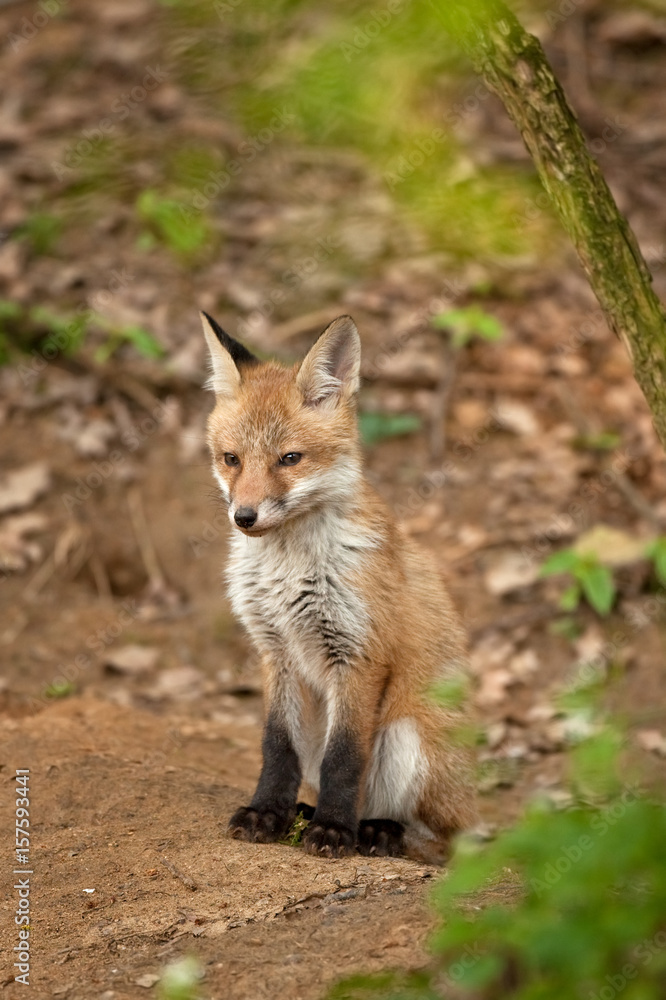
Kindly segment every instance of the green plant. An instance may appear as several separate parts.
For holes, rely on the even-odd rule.
[[[310,821],[304,818],[303,812],[299,812],[296,817],[288,833],[284,839],[279,842],[294,847],[300,844],[303,833]]]
[[[22,312],[21,306],[10,300],[0,300],[0,329],[2,329],[7,320],[10,320],[18,318]]]
[[[42,351],[62,352],[67,355],[72,355],[81,348],[87,334],[91,315],[89,311],[85,310],[73,315],[59,315],[42,306],[36,306],[29,310],[28,317],[31,322],[39,327],[45,327],[48,331],[47,336],[40,341],[39,348]]]
[[[415,414],[393,414],[381,412],[362,412],[359,417],[359,423],[361,438],[364,444],[370,446],[388,438],[410,434],[419,430],[422,425],[421,418]]]
[[[662,586],[666,586],[666,536],[660,536],[649,544],[646,550],[646,557],[652,561],[657,578]]]
[[[550,623],[547,630],[554,635],[561,636],[573,642],[575,639],[579,638],[583,631],[583,627],[580,621],[574,617],[567,615]]]
[[[201,994],[198,989],[198,984],[203,975],[203,969],[196,958],[190,956],[167,965],[160,980],[158,994],[161,1000],[198,1000]]]
[[[152,188],[142,192],[137,201],[136,206],[139,217],[149,228],[149,240],[143,240],[141,245],[148,246],[156,237],[174,252],[183,257],[191,257],[203,248],[209,237],[209,230],[203,213],[197,214],[187,210],[187,206],[175,199],[162,196]]]
[[[76,685],[72,682],[64,680],[62,681],[57,681],[50,684],[44,689],[44,697],[51,699],[58,699],[67,697],[76,692]]]
[[[10,332],[14,325],[14,322],[22,315],[22,309],[18,304],[8,300],[0,300],[0,365],[8,363],[10,356],[10,351],[11,339]]]
[[[572,440],[572,446],[581,450],[604,451],[612,451],[619,445],[621,438],[617,432],[607,430],[596,433],[581,433]]]
[[[27,320],[36,327],[47,329],[47,334],[39,340],[38,349],[48,357],[50,352],[72,355],[81,349],[90,332],[95,329],[102,332],[105,336],[103,343],[96,349],[94,357],[97,362],[102,363],[106,361],[123,345],[130,345],[142,356],[153,359],[160,358],[164,353],[164,349],[151,333],[136,325],[123,326],[94,311],[85,309],[76,314],[64,315],[55,314],[50,310],[40,306],[28,310]],[[0,307],[0,330],[1,328],[2,311]],[[16,318],[17,313],[11,313],[12,318]]]
[[[63,224],[61,218],[48,213],[35,212],[19,225],[13,234],[15,239],[22,239],[26,241],[35,255],[43,256],[53,254],[57,248],[57,244],[62,234]]]
[[[182,84],[208,96],[228,113],[229,108],[260,152],[274,140],[329,150],[331,158],[354,162],[353,170],[376,174],[394,204],[429,233],[433,244],[462,259],[504,261],[554,241],[548,209],[533,210],[540,190],[522,164],[485,165],[471,157],[456,128],[471,110],[460,101],[461,86],[475,89],[456,47],[442,32],[431,2],[392,3],[380,11],[371,0],[344,0],[313,13],[312,4],[301,0],[258,0],[250,6],[235,2],[208,4],[187,0],[165,3],[162,22],[166,46],[178,42],[177,73]],[[250,149],[242,144],[235,158],[241,166]],[[488,95],[478,90],[472,104],[480,106]],[[228,56],[222,61],[214,56],[221,45]]]
[[[100,363],[106,362],[122,345],[131,345],[138,353],[147,358],[158,359],[164,355],[164,349],[151,333],[136,325],[121,326],[111,323],[104,318],[96,315],[95,323],[107,332],[107,337],[105,341],[95,352],[95,360]]]
[[[427,968],[416,973],[383,973],[379,976],[359,976],[335,986],[328,1000],[408,1000],[452,1000],[465,997],[487,1000],[611,1000],[621,993],[624,1000],[662,1000],[666,979],[666,871],[662,862],[666,823],[666,807],[640,790],[638,784],[621,782],[618,775],[624,771],[622,735],[614,726],[600,723],[571,753],[572,806],[559,810],[546,800],[533,802],[519,821],[491,843],[481,844],[466,838],[459,840],[446,878],[438,881],[431,897],[440,923],[431,943],[433,959]]]
[[[567,612],[577,609],[583,596],[600,615],[608,615],[615,599],[616,589],[611,570],[601,563],[598,556],[591,553],[581,554],[571,549],[565,549],[551,556],[543,565],[540,572],[542,576],[556,575],[566,573],[573,577],[573,581],[560,598],[560,607]]]
[[[503,336],[503,328],[500,321],[477,305],[462,308],[449,310],[439,314],[432,319],[432,323],[436,328],[445,330],[449,332],[453,348],[459,350],[465,347],[475,336],[488,341],[497,341]]]

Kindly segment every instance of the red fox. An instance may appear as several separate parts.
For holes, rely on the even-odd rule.
[[[318,802],[302,838],[306,851],[336,858],[357,849],[363,854],[394,855],[409,850],[441,856],[452,834],[475,822],[474,785],[470,753],[453,738],[461,713],[438,705],[427,692],[435,682],[464,678],[467,660],[465,634],[433,560],[399,528],[387,507],[363,477],[356,418],[356,394],[359,388],[360,338],[352,318],[343,315],[328,325],[300,365],[290,367],[256,358],[205,313],[200,314],[209,349],[216,404],[208,422],[208,440],[216,479],[233,529],[227,575],[231,603],[262,657],[266,714],[262,743],[263,765],[253,800],[230,817],[230,836],[259,843],[282,839],[296,817],[299,788],[304,785]]]

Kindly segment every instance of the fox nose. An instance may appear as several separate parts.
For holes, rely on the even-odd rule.
[[[239,507],[234,514],[234,520],[239,527],[246,528],[250,528],[255,524],[258,515],[256,511],[249,507]]]

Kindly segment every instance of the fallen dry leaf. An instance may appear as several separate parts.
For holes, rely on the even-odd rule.
[[[511,641],[498,639],[496,635],[490,634],[475,645],[471,653],[470,662],[471,671],[476,675],[481,676],[500,665],[505,665],[509,658],[514,652],[514,646]]]
[[[578,537],[573,547],[574,551],[581,556],[591,555],[596,556],[603,565],[610,566],[621,566],[630,564],[645,558],[645,550],[651,539],[646,537],[640,538],[608,525],[598,524]]]
[[[591,625],[578,637],[574,640],[574,647],[579,661],[586,663],[596,660],[603,650],[606,640],[602,631],[596,623]]]
[[[489,749],[493,750],[500,746],[508,735],[509,728],[504,721],[498,721],[488,726],[485,731],[486,743]]]
[[[151,671],[157,662],[159,655],[159,650],[154,647],[143,646],[135,644],[129,644],[114,650],[110,650],[106,655],[104,662],[105,667],[109,672],[123,674],[131,676],[139,676]]]
[[[202,692],[205,679],[203,672],[192,666],[182,666],[165,670],[160,674],[156,683],[150,690],[150,696],[157,699],[166,698],[182,698],[187,700],[198,697]]]
[[[42,552],[41,546],[33,540],[29,540],[29,536],[44,531],[48,523],[45,515],[34,513],[24,513],[5,519],[0,525],[0,569],[11,572],[19,572],[25,570],[30,563],[35,563],[41,558]]]
[[[74,440],[74,447],[77,453],[83,457],[92,458],[101,458],[107,454],[110,441],[116,436],[117,430],[115,426],[111,421],[100,418],[96,418],[86,422]]]
[[[453,407],[453,411],[456,422],[465,430],[473,430],[484,425],[488,418],[488,408],[479,399],[465,399],[460,401]]]
[[[3,475],[0,479],[0,514],[22,509],[31,505],[50,488],[51,480],[49,469],[45,462],[40,461]]]
[[[661,757],[666,757],[666,737],[659,730],[642,730],[637,733],[636,739],[638,744],[642,749],[655,754]]]
[[[475,702],[480,707],[490,707],[499,703],[505,699],[509,687],[516,683],[516,678],[505,668],[498,669],[489,671],[482,676],[479,687],[475,696]]]
[[[525,649],[518,653],[510,659],[508,666],[509,672],[518,680],[525,680],[538,672],[539,666],[539,661],[535,652],[531,649]]]
[[[526,559],[520,552],[509,552],[497,558],[484,574],[484,581],[487,591],[496,596],[500,596],[533,584],[539,576],[539,565]]]
[[[160,975],[147,973],[141,975],[134,981],[136,985],[145,988],[150,988],[156,984],[160,980]]]
[[[553,705],[543,702],[537,702],[527,711],[526,716],[527,721],[532,722],[538,722],[547,721],[554,718],[559,714],[559,710]]]
[[[503,399],[497,402],[494,412],[495,418],[501,427],[520,436],[533,436],[540,433],[541,427],[532,409],[525,404],[514,400]]]

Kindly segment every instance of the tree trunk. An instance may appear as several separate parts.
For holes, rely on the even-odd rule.
[[[632,360],[635,376],[650,408],[657,433],[666,449],[666,314],[653,289],[651,275],[629,224],[619,211],[597,163],[588,152],[585,138],[538,40],[527,32],[501,0],[432,0],[438,15],[489,87],[501,99],[522,136],[544,186],[576,250],[581,263],[611,329],[624,341]]]

